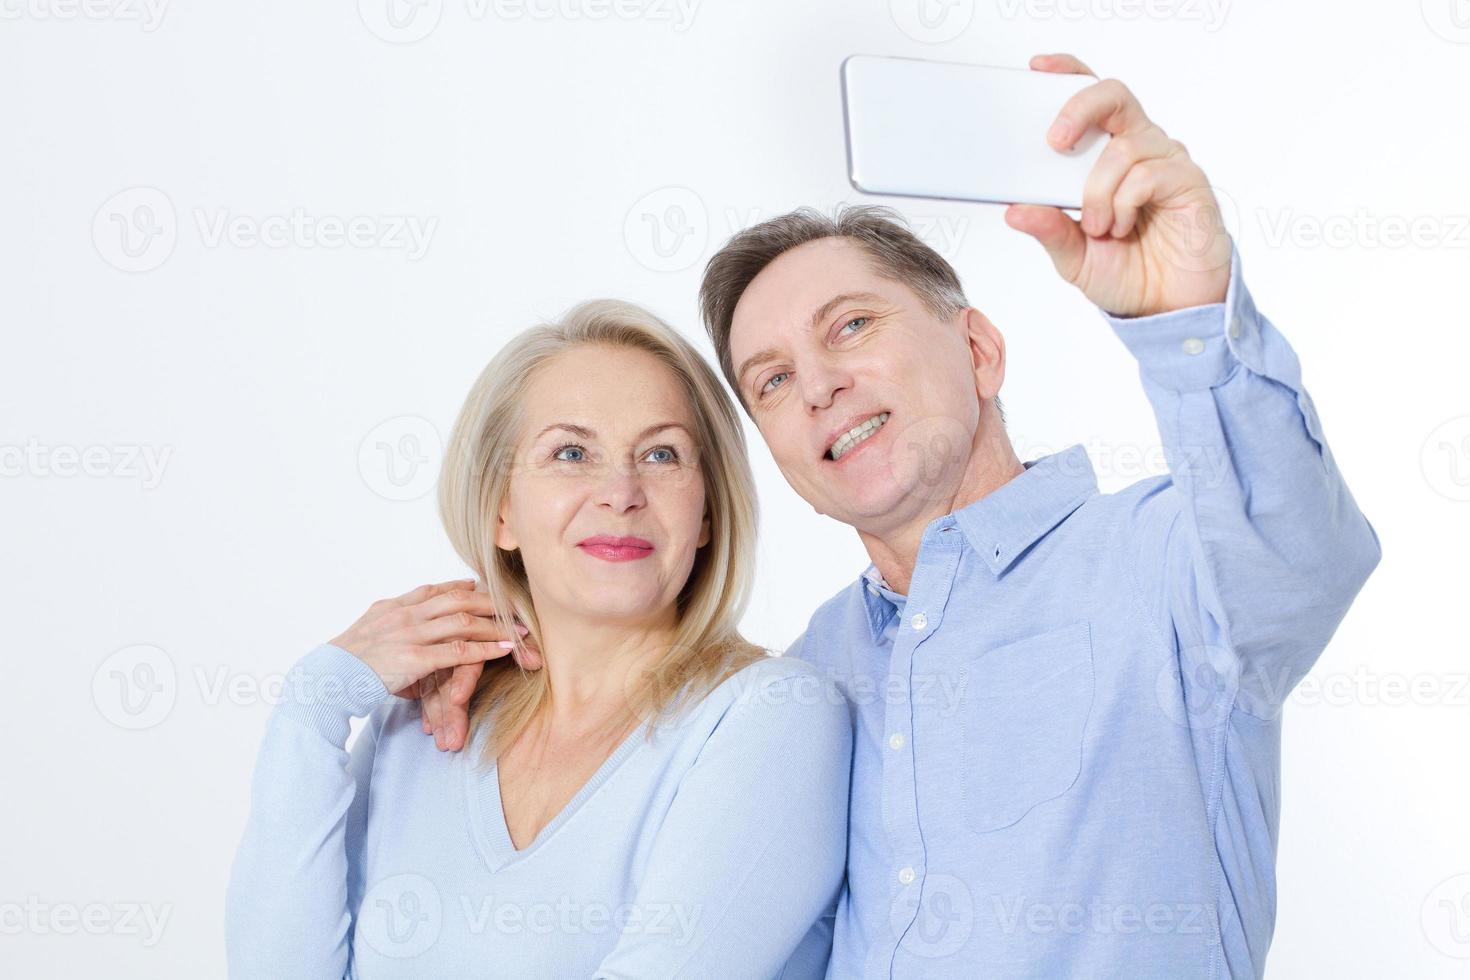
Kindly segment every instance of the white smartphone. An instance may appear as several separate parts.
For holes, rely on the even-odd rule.
[[[841,71],[849,178],[855,188],[865,193],[988,202],[1040,204],[1080,210],[1086,179],[1110,136],[1094,125],[1068,152],[1054,150],[1045,138],[1056,116],[1071,94],[1098,81],[1092,76],[942,62],[908,58],[853,55],[843,61]]]

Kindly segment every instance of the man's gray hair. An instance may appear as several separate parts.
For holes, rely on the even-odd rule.
[[[716,351],[722,373],[748,411],[734,371],[730,346],[730,331],[734,310],[747,286],[770,262],[789,250],[812,241],[833,237],[850,238],[869,255],[879,275],[907,286],[919,296],[931,315],[949,319],[969,306],[952,265],[911,231],[905,219],[891,207],[872,205],[839,205],[830,217],[808,206],[760,223],[737,233],[712,257],[705,268],[700,293],[701,316]]]

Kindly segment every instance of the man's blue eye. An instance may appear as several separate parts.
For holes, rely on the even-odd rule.
[[[839,332],[840,333],[855,323],[862,322],[865,324],[869,318],[865,316],[856,317],[849,321],[843,326]],[[859,330],[862,329],[860,326]]]
[[[788,372],[780,372],[770,377],[766,382],[762,389],[762,394],[770,390],[774,390],[772,382],[777,382],[777,378],[784,378],[788,376]],[[780,387],[779,382],[774,387]]]

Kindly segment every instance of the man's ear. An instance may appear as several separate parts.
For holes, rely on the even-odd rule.
[[[511,528],[506,519],[509,506],[509,491],[502,496],[495,521],[494,536],[495,546],[503,550],[512,551],[518,549],[518,544]]]
[[[969,307],[961,314],[976,384],[977,393],[985,400],[992,400],[997,397],[1004,380],[1005,370],[1005,347],[1003,335],[988,318],[976,308]]]

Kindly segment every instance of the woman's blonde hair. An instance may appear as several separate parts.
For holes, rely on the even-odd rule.
[[[757,505],[743,430],[737,411],[714,371],[689,341],[652,313],[631,303],[601,298],[576,305],[555,322],[540,324],[519,334],[494,356],[472,386],[451,433],[438,486],[439,513],[453,548],[482,581],[498,616],[520,622],[530,631],[525,639],[543,649],[526,571],[519,551],[501,550],[494,542],[495,523],[508,490],[525,424],[521,408],[537,370],[562,352],[591,345],[646,351],[673,370],[697,422],[694,435],[710,524],[710,542],[700,549],[677,601],[677,626],[673,645],[627,687],[631,717],[647,720],[687,704],[766,652],[740,637],[737,625],[746,607],[754,571]],[[524,671],[511,656],[488,662],[469,704],[469,743],[482,724],[492,725],[480,763],[487,766],[532,722],[551,696],[546,670]],[[518,638],[516,656],[524,654],[524,642]]]

